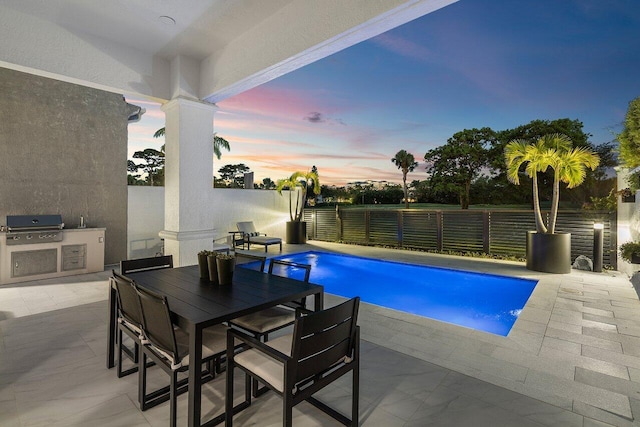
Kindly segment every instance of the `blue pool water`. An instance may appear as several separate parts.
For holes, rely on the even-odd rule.
[[[282,256],[276,258],[312,265],[310,281],[324,286],[325,292],[349,298],[360,295],[362,301],[389,308],[504,336],[508,334],[538,281],[510,277],[407,264],[352,256],[312,251]],[[292,274],[293,278],[298,275],[299,271]]]

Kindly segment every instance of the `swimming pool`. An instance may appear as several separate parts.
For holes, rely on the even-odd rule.
[[[339,254],[311,251],[280,256],[276,258],[312,265],[310,281],[324,286],[325,292],[349,298],[360,295],[362,301],[385,307],[504,336],[508,334],[538,281],[502,276],[416,265]]]

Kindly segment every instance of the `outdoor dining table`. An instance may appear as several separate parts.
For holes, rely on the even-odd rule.
[[[322,286],[301,281],[237,267],[234,273],[232,285],[226,286],[209,284],[208,280],[200,279],[198,265],[185,267],[145,271],[127,274],[139,286],[166,295],[175,322],[189,333],[189,351],[190,359],[188,375],[188,427],[201,426],[201,399],[202,331],[206,328],[235,318],[307,296],[314,296],[314,310],[318,311],[323,308],[324,290]],[[109,297],[109,314],[107,368],[114,367],[117,313],[115,289],[111,287]]]

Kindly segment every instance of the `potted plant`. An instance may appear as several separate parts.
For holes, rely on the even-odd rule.
[[[221,285],[231,285],[232,283],[235,266],[235,257],[231,255],[219,253],[216,257],[216,263],[218,279],[218,283]]]
[[[306,243],[306,222],[302,221],[303,212],[306,202],[307,188],[311,189],[314,195],[320,194],[320,186],[318,174],[312,171],[308,172],[302,172],[298,171],[293,173],[289,178],[278,181],[276,190],[281,194],[284,189],[289,189],[289,201],[290,221],[286,223],[286,231],[285,242],[289,244],[301,244]]]
[[[505,156],[508,179],[515,184],[519,184],[520,170],[521,166],[525,165],[525,174],[532,178],[533,188],[533,201],[536,230],[527,232],[526,257],[526,268],[532,270],[553,273],[569,273],[571,269],[571,233],[559,233],[555,232],[559,201],[560,182],[566,183],[568,188],[578,187],[585,179],[587,167],[593,170],[599,165],[599,156],[585,147],[574,147],[570,138],[562,134],[548,134],[541,137],[534,143],[522,140],[514,140],[508,143],[505,149]],[[540,207],[537,176],[539,172],[546,172],[549,168],[553,171],[553,187],[551,207],[548,224],[544,222]]]
[[[207,262],[208,257],[212,252],[207,250],[203,250],[199,252],[198,251],[197,257],[198,255],[198,262],[200,278],[203,279],[209,279],[208,260]]]
[[[626,188],[624,189],[623,189],[618,192],[620,195],[623,203],[634,203],[635,201],[635,194],[630,188]]]
[[[626,242],[620,246],[620,255],[623,260],[632,264],[640,264],[640,242]]]

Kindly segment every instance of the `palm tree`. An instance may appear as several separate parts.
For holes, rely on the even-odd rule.
[[[566,183],[568,188],[573,188],[578,186],[585,180],[587,167],[594,171],[599,164],[599,156],[590,150],[583,147],[574,148],[570,138],[562,134],[547,134],[538,139],[534,144],[523,140],[514,140],[508,143],[505,149],[505,156],[508,179],[515,184],[519,184],[519,170],[522,165],[526,163],[525,172],[532,179],[533,185],[534,207],[537,233],[543,233],[554,234],[558,211],[560,182]],[[537,176],[538,172],[545,172],[550,168],[554,171],[554,177],[551,210],[548,227],[544,223],[540,208]]]
[[[410,153],[403,149],[397,152],[394,158],[390,159],[398,168],[402,170],[403,178],[403,185],[405,204],[405,208],[409,208],[408,193],[406,181],[407,176],[408,172],[412,172],[418,165],[418,162],[416,162],[414,156]]]
[[[214,133],[213,136],[213,146],[214,154],[219,161],[222,155],[221,150],[223,147],[226,151],[230,151],[230,145],[228,141],[222,137],[221,137]],[[154,138],[158,138],[165,135],[165,127],[159,129],[153,134]]]
[[[306,172],[302,172],[298,171],[293,173],[289,178],[278,180],[276,189],[280,195],[286,187],[290,190],[289,194],[290,216],[292,222],[301,222],[307,192],[307,188],[311,188],[314,194],[317,195],[320,193],[320,186],[318,174],[312,171]],[[296,200],[295,209],[293,211],[293,205],[292,194],[295,193]]]

